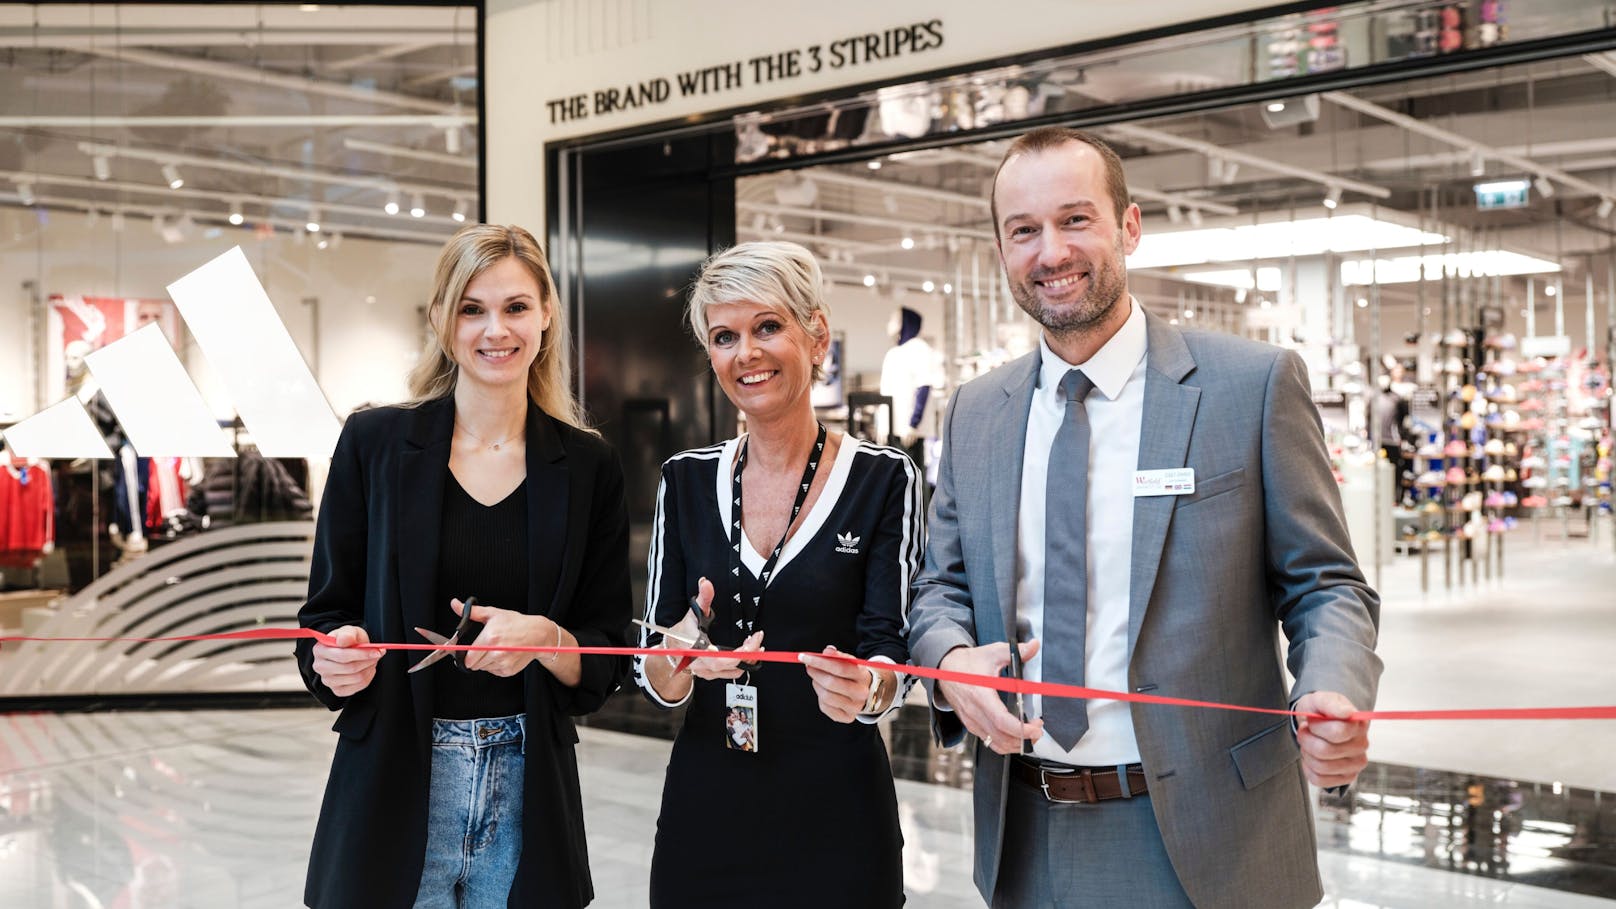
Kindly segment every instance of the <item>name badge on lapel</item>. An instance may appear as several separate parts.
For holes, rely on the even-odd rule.
[[[1172,469],[1140,470],[1135,472],[1133,491],[1134,497],[1146,497],[1170,495],[1186,495],[1193,494],[1195,490],[1194,468],[1176,468]]]

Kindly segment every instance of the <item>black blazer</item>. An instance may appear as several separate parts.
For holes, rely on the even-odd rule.
[[[301,626],[327,631],[348,624],[363,625],[373,642],[420,642],[410,628],[431,626],[440,604],[433,602],[442,499],[454,421],[452,397],[414,407],[384,407],[351,415],[336,446],[318,519],[308,599],[298,613]],[[299,641],[295,652],[304,682],[317,699],[340,714],[333,729],[340,734],[312,848],[304,901],[314,909],[366,907],[409,909],[417,893],[426,843],[433,673],[405,674],[419,651],[393,651],[381,657],[373,683],[348,699],[335,696],[312,670],[312,641]],[[530,403],[526,432],[529,599],[525,612],[550,616],[585,645],[626,646],[631,613],[627,521],[621,465],[601,439],[562,423]],[[527,718],[523,847],[508,905],[582,907],[594,897],[587,859],[572,719],[600,708],[630,668],[626,657],[584,656],[580,685],[566,688],[535,661],[523,671]]]

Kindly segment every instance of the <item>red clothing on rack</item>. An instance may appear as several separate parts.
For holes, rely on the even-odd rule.
[[[50,473],[46,465],[35,463],[21,463],[13,461],[0,470],[0,567],[33,567],[54,538],[54,505]]]

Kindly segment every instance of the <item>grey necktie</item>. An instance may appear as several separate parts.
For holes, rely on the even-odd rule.
[[[1043,620],[1043,680],[1081,686],[1085,684],[1086,624],[1087,616],[1086,507],[1089,467],[1090,428],[1084,400],[1095,386],[1079,369],[1070,369],[1060,383],[1065,396],[1065,415],[1050,450],[1046,490],[1045,577]],[[1070,750],[1088,729],[1087,700],[1067,698],[1045,698],[1042,705],[1046,731],[1063,750]]]

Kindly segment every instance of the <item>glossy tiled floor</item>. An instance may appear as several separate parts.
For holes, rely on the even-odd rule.
[[[0,715],[0,909],[86,909],[287,907],[299,905],[304,864],[334,738],[323,709]],[[1373,730],[1372,765],[1348,802],[1323,801],[1317,810],[1328,907],[1422,909],[1468,906],[1616,907],[1616,722],[1576,724],[1382,723]],[[1420,591],[1418,559],[1401,559],[1381,572],[1385,600],[1380,651],[1387,664],[1380,707],[1393,708],[1609,703],[1615,701],[1616,551],[1607,526],[1598,541],[1513,536],[1503,576],[1446,590],[1440,560],[1432,559],[1430,591]],[[631,695],[595,728],[582,729],[581,755],[591,852],[600,908],[642,907],[671,719]],[[922,708],[910,707],[888,729],[901,802],[910,904],[919,907],[980,907],[970,880],[969,758],[931,746]]]
[[[301,709],[230,712],[16,715],[0,717],[0,905],[9,909],[55,909],[117,906],[225,909],[298,906],[304,862],[333,739],[324,710]],[[580,743],[589,833],[600,908],[644,907],[652,831],[668,744],[660,739],[587,728]],[[1484,905],[1520,907],[1592,907],[1613,905],[1608,900],[1367,855],[1353,839],[1384,837],[1385,815],[1361,807],[1349,819],[1336,822],[1328,805],[1320,811],[1328,907],[1418,909]],[[969,880],[969,795],[964,789],[904,780],[899,783],[906,843],[905,874],[914,907],[979,907]]]

